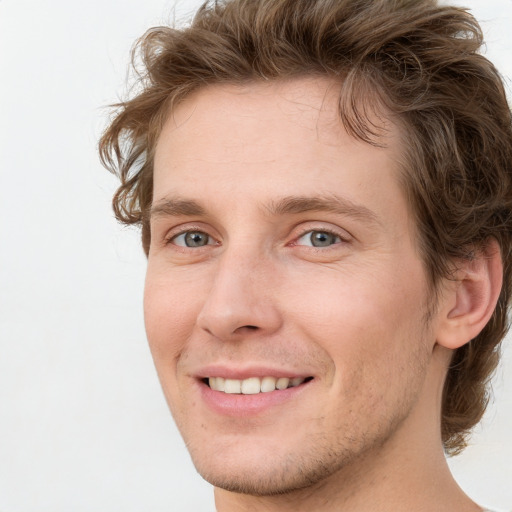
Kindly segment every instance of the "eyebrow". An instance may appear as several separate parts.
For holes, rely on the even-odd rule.
[[[160,200],[151,206],[148,217],[151,218],[165,216],[202,216],[206,215],[206,211],[200,204],[193,200],[176,197],[177,198],[165,198]]]
[[[368,224],[380,225],[378,217],[373,211],[362,205],[354,203],[348,199],[333,195],[326,196],[289,196],[270,203],[268,207],[269,212],[274,215],[287,214],[299,214],[309,212],[326,212],[350,217]]]
[[[294,215],[310,212],[326,212],[350,217],[368,224],[380,225],[377,215],[371,210],[366,207],[335,195],[325,196],[289,196],[273,200],[264,208],[271,215]],[[193,200],[177,197],[161,199],[151,206],[149,213],[149,218],[164,216],[174,217],[179,216],[204,216],[208,213],[199,203]]]

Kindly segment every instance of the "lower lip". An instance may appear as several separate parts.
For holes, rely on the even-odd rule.
[[[213,390],[207,385],[200,380],[199,384],[201,396],[206,405],[215,412],[222,415],[238,417],[249,416],[260,414],[276,406],[282,405],[292,400],[305,391],[306,388],[310,386],[312,381],[309,381],[298,386],[292,387],[282,390],[277,390],[270,392],[249,395],[239,394],[230,394]]]

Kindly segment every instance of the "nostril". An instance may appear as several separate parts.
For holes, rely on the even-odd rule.
[[[232,334],[235,335],[241,335],[245,334],[247,335],[249,331],[259,331],[260,327],[253,325],[241,325],[241,326],[235,329]]]

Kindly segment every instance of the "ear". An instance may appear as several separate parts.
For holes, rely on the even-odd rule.
[[[460,262],[455,274],[455,280],[447,283],[446,289],[442,296],[439,313],[439,321],[437,335],[437,343],[445,348],[456,349],[465,344],[478,335],[492,316],[501,290],[503,277],[503,266],[499,246],[495,238],[490,238],[485,244],[474,256],[473,259]]]

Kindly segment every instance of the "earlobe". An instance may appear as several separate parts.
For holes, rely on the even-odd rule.
[[[499,245],[495,239],[489,239],[486,243],[474,256],[471,260],[465,260],[460,263],[455,274],[456,281],[448,283],[442,302],[439,327],[437,334],[437,344],[450,349],[456,349],[468,342],[479,334],[491,317],[496,305],[502,287],[503,267]]]

